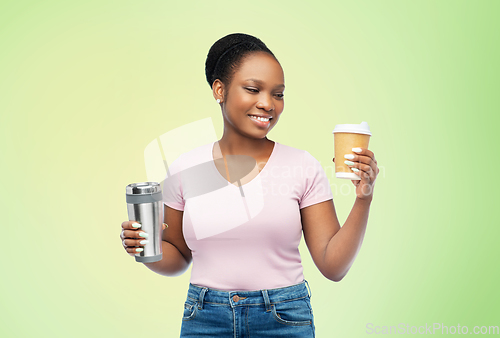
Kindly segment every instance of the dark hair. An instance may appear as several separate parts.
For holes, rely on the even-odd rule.
[[[218,79],[227,86],[231,83],[232,77],[241,64],[244,58],[255,52],[265,52],[271,55],[277,60],[274,55],[261,40],[251,35],[240,33],[233,33],[221,38],[212,45],[207,55],[205,66],[206,79],[211,88],[215,80]]]

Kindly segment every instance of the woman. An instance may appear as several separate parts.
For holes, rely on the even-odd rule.
[[[206,59],[206,78],[221,109],[224,123],[224,131],[221,140],[197,148],[181,156],[169,166],[170,175],[163,185],[164,218],[167,225],[163,232],[163,260],[144,264],[151,270],[166,276],[177,276],[186,271],[192,261],[193,267],[182,319],[181,337],[207,336],[222,337],[315,337],[315,330],[310,297],[303,274],[298,246],[303,232],[306,244],[317,267],[325,277],[338,282],[346,275],[360,248],[365,232],[375,179],[379,171],[372,151],[363,149],[353,154],[350,167],[360,175],[361,181],[352,181],[356,186],[356,202],[342,229],[337,218],[327,177],[319,162],[306,151],[293,148],[268,139],[266,135],[277,123],[284,108],[284,75],[280,63],[261,40],[247,34],[231,34],[220,39],[211,47]],[[148,237],[135,221],[122,222],[121,236],[125,250],[131,255],[141,251]],[[212,186],[210,191],[200,187],[200,181]],[[201,169],[192,174],[195,167]]]

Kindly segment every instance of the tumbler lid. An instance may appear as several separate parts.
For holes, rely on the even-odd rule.
[[[156,182],[140,182],[138,183],[134,183],[127,185],[126,190],[126,194],[132,195],[151,194],[156,193],[161,191],[160,183]]]

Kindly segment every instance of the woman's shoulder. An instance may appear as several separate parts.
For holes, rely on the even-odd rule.
[[[284,163],[296,165],[309,166],[318,167],[316,166],[321,165],[320,161],[309,152],[309,151],[291,146],[286,145],[279,143],[280,151],[279,150],[281,162]]]
[[[298,148],[280,143],[277,142],[280,149],[280,153],[283,157],[285,159],[294,160],[294,161],[306,159],[314,158],[307,150]]]
[[[301,156],[308,151],[291,146],[280,143],[276,141],[275,142],[279,147],[280,148],[280,152],[283,153],[291,155],[296,155],[294,156],[301,155]]]

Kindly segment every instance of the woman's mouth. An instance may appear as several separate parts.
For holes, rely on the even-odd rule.
[[[271,118],[268,118],[260,117],[252,115],[248,115],[251,120],[254,121],[255,124],[260,127],[265,127],[269,126]]]

